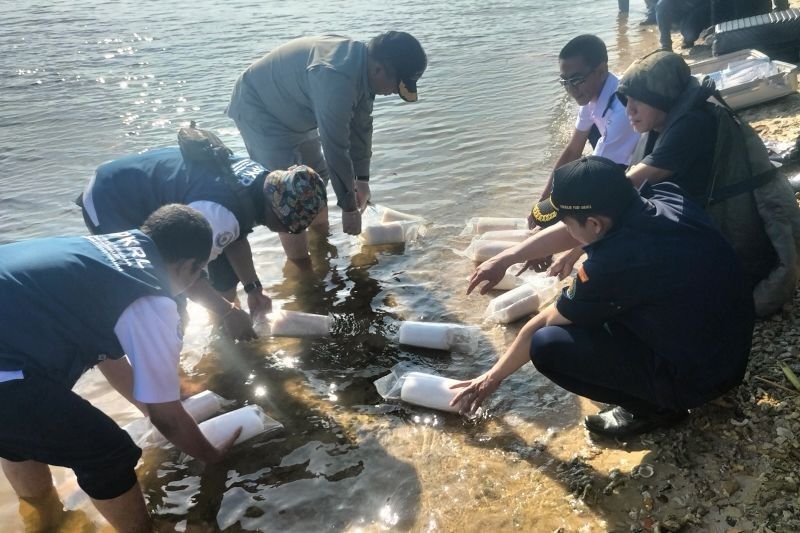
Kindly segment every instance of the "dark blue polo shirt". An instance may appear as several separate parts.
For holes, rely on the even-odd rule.
[[[754,317],[751,288],[732,249],[702,210],[685,196],[679,187],[669,182],[642,188],[641,195],[603,238],[585,247],[588,256],[571,287],[565,290],[556,304],[559,312],[576,325],[601,325],[610,321],[623,325],[646,344],[663,364],[659,372],[666,372],[688,405],[700,405],[742,379],[750,349]]]
[[[161,206],[172,203],[190,204],[195,201],[211,201],[221,205],[233,213],[240,225],[240,239],[251,232],[254,225],[263,223],[264,198],[261,192],[268,170],[247,158],[232,158],[233,170],[240,185],[252,191],[251,198],[257,220],[252,219],[242,205],[241,200],[214,168],[200,163],[186,163],[178,147],[153,149],[142,153],[125,156],[103,164],[97,170],[91,187],[93,204],[100,222],[98,232],[109,233],[140,227],[147,217]]]

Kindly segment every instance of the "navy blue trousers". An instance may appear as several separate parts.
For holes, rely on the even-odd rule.
[[[682,403],[675,393],[672,368],[666,361],[655,356],[647,346],[622,326],[610,324],[605,326],[588,327],[574,326],[548,326],[537,331],[532,338],[530,353],[532,362],[539,372],[564,389],[592,400],[620,406],[635,414],[647,414],[661,411],[683,409]]]

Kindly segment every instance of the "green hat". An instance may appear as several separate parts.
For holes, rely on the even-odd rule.
[[[620,81],[616,94],[623,105],[627,105],[627,98],[630,97],[665,112],[669,112],[687,86],[691,78],[690,68],[681,56],[672,52],[662,51],[656,51],[637,60],[628,67]]]

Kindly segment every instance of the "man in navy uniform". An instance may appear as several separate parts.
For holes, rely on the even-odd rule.
[[[174,298],[198,279],[212,249],[210,224],[196,210],[180,205],[167,205],[154,212],[138,230],[106,235],[37,239],[0,246],[0,400],[0,455],[4,472],[18,496],[48,517],[48,508],[58,501],[48,464],[72,468],[80,485],[111,525],[121,531],[150,531],[148,515],[134,469],[142,452],[114,421],[71,390],[81,374],[96,365],[114,388],[143,411],[164,436],[184,452],[206,463],[219,462],[238,435],[238,430],[221,449],[210,444],[180,402],[178,366],[182,343],[177,305]],[[57,523],[43,523],[42,530],[55,529]]]
[[[80,201],[87,226],[93,234],[115,232],[139,227],[148,215],[164,204],[181,203],[198,210],[210,223],[213,233],[213,244],[209,258],[208,277],[202,277],[187,291],[187,295],[216,314],[233,338],[254,338],[251,317],[269,310],[271,303],[257,276],[247,236],[257,224],[278,232],[301,233],[311,223],[320,211],[326,208],[327,198],[324,183],[314,170],[304,166],[293,167],[287,171],[270,172],[258,163],[245,158],[231,159],[231,169],[236,180],[226,180],[217,169],[206,163],[185,161],[179,148],[163,148],[123,157],[100,166],[86,188]],[[234,305],[237,284],[241,281],[244,285],[250,315]]]
[[[622,168],[611,160],[590,156],[556,169],[552,196],[536,205],[533,216],[544,229],[523,243],[481,265],[471,279],[468,292],[487,279],[493,287],[511,264],[581,245],[588,255],[569,288],[552,304],[525,325],[509,349],[489,371],[475,379],[455,385],[461,389],[453,404],[464,400],[464,409],[473,410],[510,375],[530,360],[539,371],[564,389],[612,407],[584,420],[587,428],[596,434],[624,437],[675,424],[686,416],[687,410],[708,402],[740,383],[745,371],[751,344],[754,314],[751,290],[734,252],[700,207],[686,198],[680,188],[668,182],[645,186],[638,195]]]

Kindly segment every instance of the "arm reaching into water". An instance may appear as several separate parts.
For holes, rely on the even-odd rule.
[[[256,273],[249,241],[245,237],[231,243],[223,250],[239,280],[245,285],[259,280]],[[272,306],[271,300],[262,287],[247,293],[248,307],[252,318],[262,315],[270,311]]]
[[[150,419],[153,424],[161,433],[167,439],[182,451],[195,458],[206,463],[212,464],[221,460],[228,452],[242,431],[240,426],[219,449],[214,447],[205,437],[194,420],[185,410],[180,400],[171,402],[147,404],[150,415]]]
[[[502,381],[515,372],[531,359],[530,351],[531,341],[534,334],[543,327],[553,325],[569,325],[571,322],[562,316],[556,308],[555,304],[552,304],[529,321],[520,331],[516,338],[508,349],[489,371],[471,380],[463,381],[452,385],[450,389],[461,389],[449,404],[453,406],[461,404],[460,413],[465,414],[471,414],[498,388]]]
[[[565,279],[571,273],[575,263],[584,253],[583,247],[577,247],[564,253],[555,260],[548,271],[548,275],[553,276],[557,276],[561,280]]]
[[[187,296],[221,318],[222,323],[231,337],[236,340],[249,340],[257,337],[252,326],[252,321],[249,314],[221,296],[211,285],[207,278],[201,277],[186,291]]]
[[[580,245],[569,233],[564,223],[559,223],[537,233],[521,243],[499,254],[480,265],[470,278],[466,293],[470,294],[481,282],[488,281],[479,291],[484,294],[498,283],[503,277],[506,271],[512,264],[549,257],[554,253],[561,252]]]
[[[629,169],[626,173],[627,177],[631,180],[634,186],[638,188],[646,181],[652,184],[658,183],[665,180],[673,174],[672,171],[648,165],[642,163],[638,163]]]

